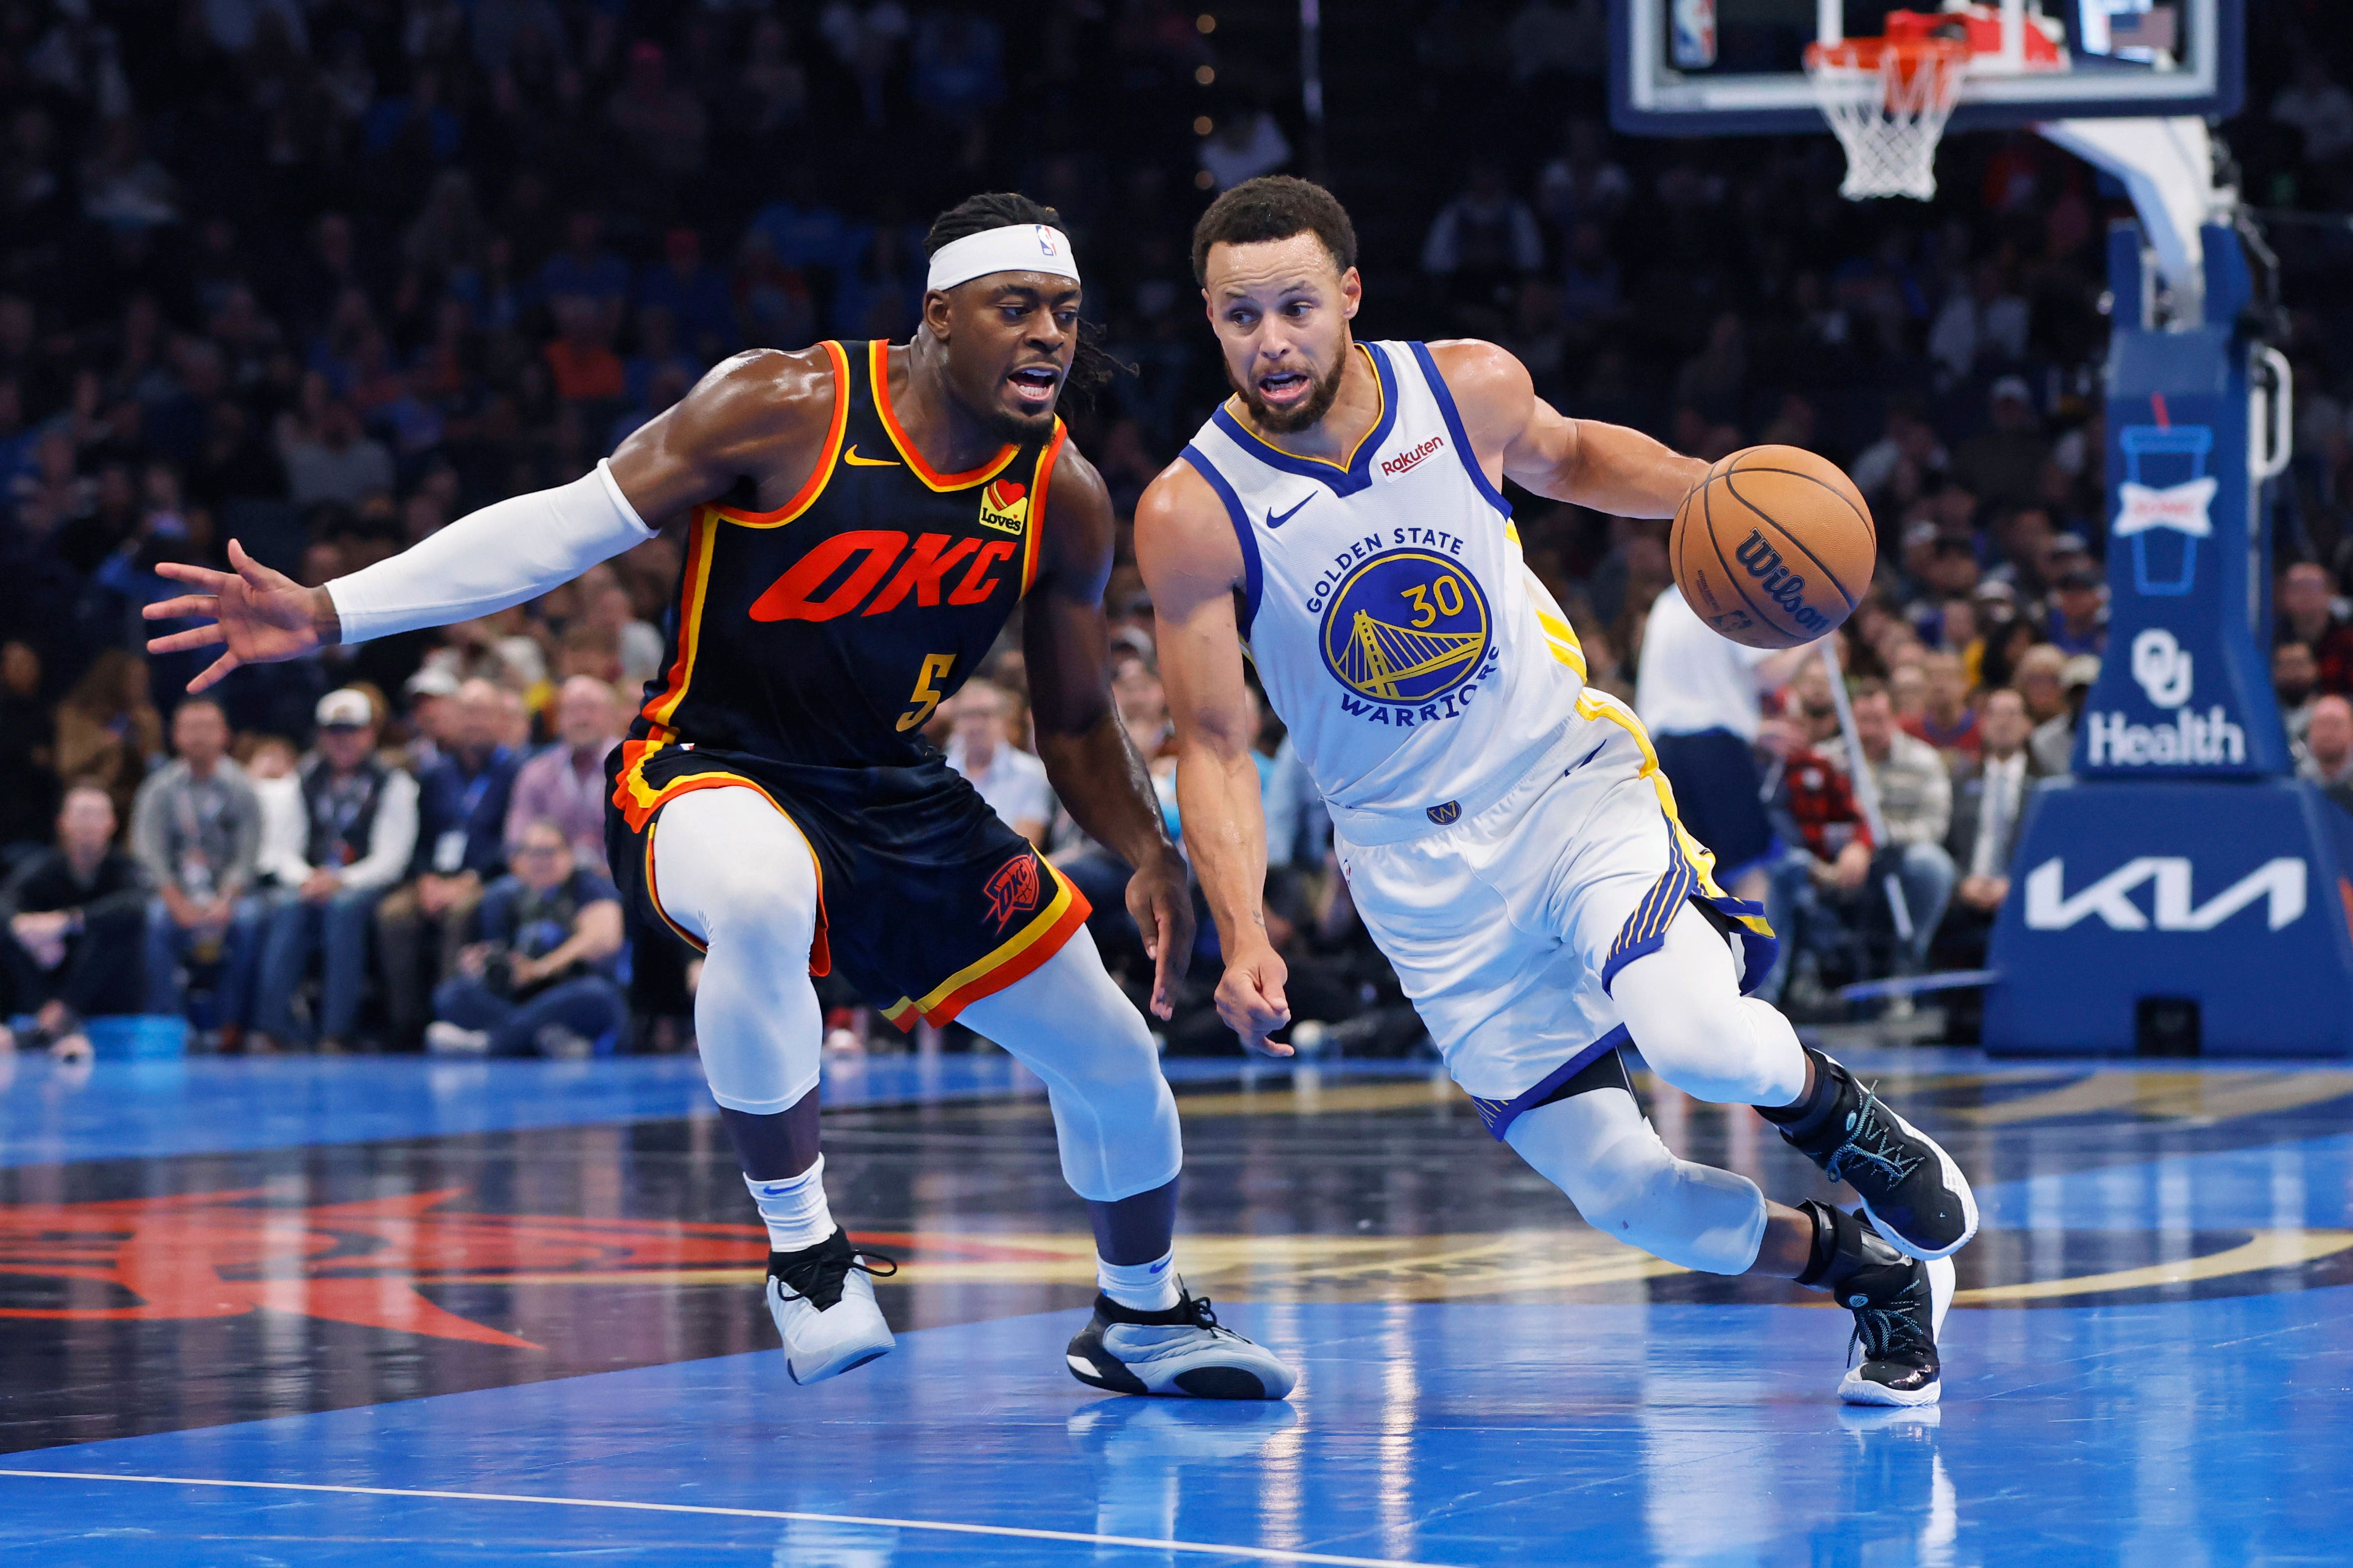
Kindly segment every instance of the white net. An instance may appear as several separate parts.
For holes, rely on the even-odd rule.
[[[1848,169],[1840,194],[1850,200],[1900,195],[1926,201],[1935,195],[1934,160],[1938,141],[1954,105],[1971,55],[1965,44],[1946,40],[1897,44],[1865,38],[1808,47],[1805,62],[1820,107],[1847,153]]]

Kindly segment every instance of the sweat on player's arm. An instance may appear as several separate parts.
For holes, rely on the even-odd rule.
[[[1188,967],[1195,928],[1185,865],[1156,806],[1148,775],[1110,700],[1108,632],[1101,605],[1112,565],[1116,526],[1107,488],[1095,468],[1067,443],[1057,457],[1048,489],[1038,579],[1026,601],[1022,639],[1039,756],[1057,794],[1080,827],[1134,868],[1125,899],[1155,968],[1151,1009],[1164,1020],[1174,1016],[1175,991]]]
[[[1457,405],[1478,460],[1491,485],[1504,478],[1538,495],[1629,518],[1671,517],[1686,492],[1707,475],[1704,460],[1682,456],[1637,430],[1597,421],[1567,418],[1536,395],[1529,373],[1515,356],[1491,342],[1460,339],[1428,346]]]
[[[1162,677],[1178,749],[1176,788],[1186,841],[1220,938],[1226,966],[1215,996],[1219,1015],[1251,1050],[1288,1056],[1292,1048],[1265,1037],[1290,1020],[1284,988],[1288,971],[1264,925],[1265,832],[1259,776],[1250,757],[1253,720],[1243,675],[1233,595],[1243,570],[1240,549],[1222,505],[1194,469],[1179,461],[1156,479],[1139,501],[1136,517],[1137,560],[1155,604]]]

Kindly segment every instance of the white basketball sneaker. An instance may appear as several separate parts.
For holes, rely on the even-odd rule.
[[[1179,1280],[1180,1303],[1166,1310],[1138,1311],[1099,1293],[1091,1322],[1069,1342],[1065,1361],[1075,1378],[1091,1386],[1118,1393],[1219,1399],[1279,1400],[1286,1397],[1297,1383],[1294,1372],[1275,1354],[1219,1324],[1209,1300],[1185,1295]]]
[[[822,1243],[790,1253],[771,1253],[765,1294],[786,1352],[788,1375],[798,1384],[813,1384],[873,1361],[895,1348],[895,1339],[876,1301],[871,1276],[888,1277],[896,1272],[896,1261],[879,1255],[871,1259],[853,1249],[844,1231],[838,1228]]]

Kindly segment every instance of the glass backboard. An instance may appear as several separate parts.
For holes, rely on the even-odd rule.
[[[1950,14],[1950,31],[1970,30],[1978,47],[1948,129],[2014,126],[2049,120],[2129,116],[2227,116],[2237,111],[2243,91],[2243,0],[2020,0],[1966,5],[1926,0],[1901,6],[1879,0],[1611,0],[1612,121],[1621,132],[1684,135],[1820,131],[1824,125],[1803,68],[1804,48],[1811,41],[1882,35],[1890,10]]]

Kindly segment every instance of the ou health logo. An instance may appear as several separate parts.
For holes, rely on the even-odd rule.
[[[1333,594],[1324,612],[1320,640],[1325,665],[1334,676],[1361,697],[1405,708],[1432,701],[1464,683],[1480,667],[1490,640],[1490,607],[1475,579],[1457,561],[1431,552],[1408,549],[1377,554],[1356,567]]]
[[[2131,672],[2154,706],[2163,709],[2179,709],[2189,701],[2193,686],[2192,658],[2169,631],[2153,627],[2137,634],[2131,647]]]

